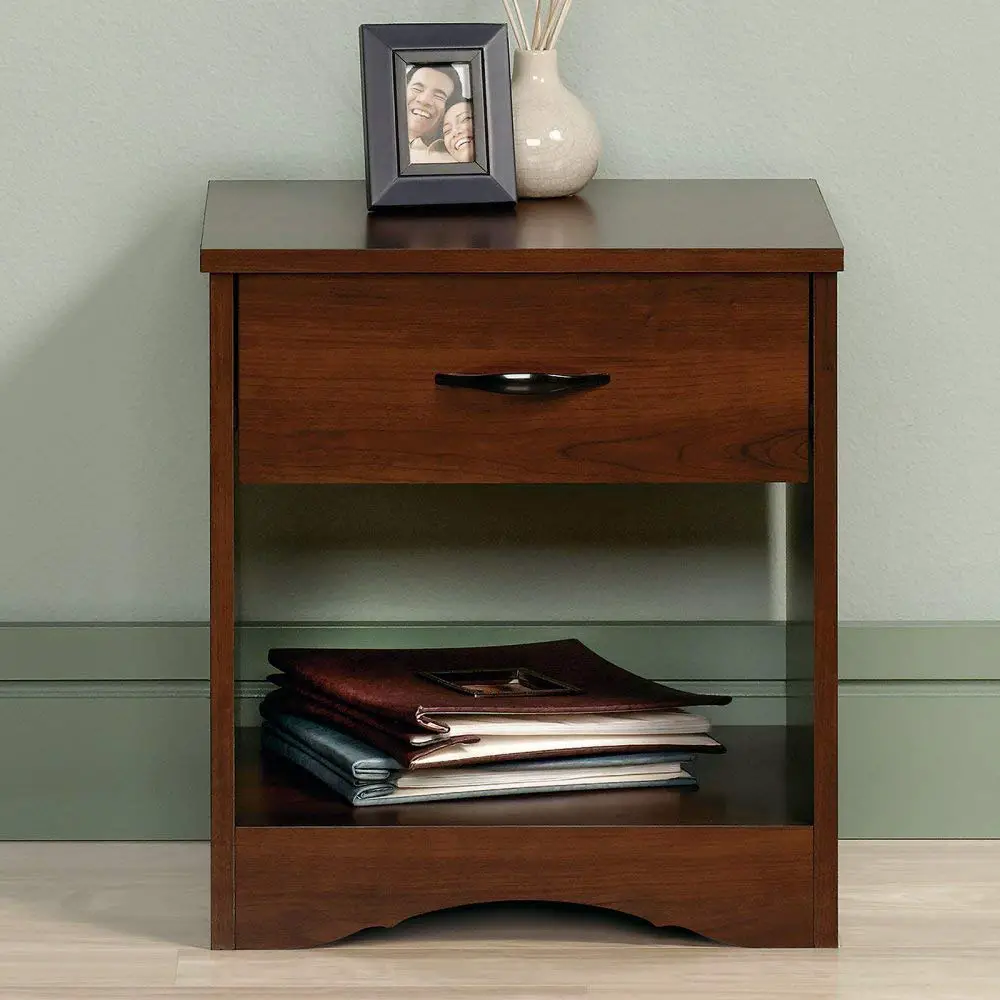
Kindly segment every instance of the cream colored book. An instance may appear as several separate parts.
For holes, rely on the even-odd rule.
[[[648,735],[624,733],[618,734],[591,734],[583,735],[571,733],[567,735],[531,736],[492,735],[480,737],[476,742],[460,743],[445,743],[439,746],[428,745],[420,755],[419,767],[433,767],[472,762],[482,759],[512,759],[574,754],[585,755],[594,751],[607,752],[615,751],[634,752],[653,750],[720,750],[719,742],[707,734]]]
[[[396,780],[396,787],[403,790],[420,789],[445,789],[456,791],[538,787],[567,786],[581,787],[590,784],[607,784],[611,782],[670,779],[688,776],[679,763],[569,767],[555,769],[529,769],[507,766],[497,767],[483,766],[471,769],[441,770],[402,772]]]
[[[468,714],[454,715],[442,714],[427,717],[442,728],[442,733],[452,737],[463,736],[489,737],[494,736],[545,736],[560,737],[602,735],[671,735],[708,733],[711,725],[705,717],[679,710],[667,711],[560,715]],[[413,738],[413,745],[423,745],[440,739],[441,733]]]

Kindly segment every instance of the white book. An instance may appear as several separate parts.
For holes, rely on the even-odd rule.
[[[353,793],[352,804],[360,806],[416,802],[427,802],[460,798],[465,799],[507,795],[603,789],[619,790],[695,784],[691,774],[678,766],[676,771],[665,774],[636,774],[617,777],[596,774],[583,778],[560,777],[555,774],[545,782],[528,784],[508,779],[507,783],[488,786],[478,782],[471,782],[465,785],[444,785],[413,787],[382,785],[359,786]]]
[[[397,788],[407,790],[419,789],[428,790],[444,789],[455,791],[560,786],[616,782],[620,780],[646,780],[680,778],[686,775],[680,763],[660,763],[656,764],[570,767],[554,769],[524,771],[517,768],[480,766],[471,771],[466,769],[402,772],[395,783]]]
[[[608,734],[649,735],[665,735],[706,733],[710,731],[710,723],[705,717],[679,710],[626,713],[576,714],[572,715],[456,714],[428,716],[428,720],[442,726],[442,732],[450,736],[584,736]],[[441,738],[442,733],[416,737],[411,741],[415,745],[431,743]]]
[[[656,735],[630,734],[591,734],[583,735],[574,733],[560,736],[484,736],[475,742],[447,744],[430,748],[415,761],[414,768],[420,769],[488,758],[514,758],[543,757],[547,754],[557,754],[561,751],[573,751],[582,756],[593,750],[617,749],[623,752],[654,749],[713,749],[721,745],[707,734]]]

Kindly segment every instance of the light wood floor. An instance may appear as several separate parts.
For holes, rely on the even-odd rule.
[[[604,913],[572,913],[527,907],[493,908],[427,917],[395,929],[368,932],[342,945],[308,952],[215,953],[208,951],[208,851],[203,844],[0,844],[0,996],[1,1000],[204,998],[301,1000],[323,997],[457,1000],[478,997],[518,1000],[577,997],[766,1000],[826,998],[841,1000],[997,1000],[1000,996],[1000,842],[843,842],[841,948],[838,952],[750,951],[722,948]]]

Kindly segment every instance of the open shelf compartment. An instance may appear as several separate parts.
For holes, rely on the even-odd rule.
[[[701,782],[699,790],[662,788],[513,796],[422,804],[351,807],[307,772],[260,752],[259,730],[248,728],[237,731],[236,824],[243,827],[532,826],[809,826],[812,821],[812,775],[802,754],[796,752],[797,731],[778,726],[717,727],[714,732],[730,752],[699,755],[691,766]]]

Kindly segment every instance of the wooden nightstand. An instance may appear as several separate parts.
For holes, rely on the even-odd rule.
[[[212,942],[215,948],[282,948],[320,944],[435,909],[498,900],[551,900],[608,907],[740,945],[833,946],[837,943],[836,380],[836,277],[844,251],[816,184],[810,181],[597,181],[576,199],[522,203],[514,214],[369,217],[357,182],[212,182],[209,191],[200,266],[211,275]],[[777,482],[789,484],[786,726],[720,730],[731,752],[698,768],[703,787],[695,794],[661,789],[354,810],[262,764],[253,732],[236,731],[234,710],[235,506],[237,483],[626,483]],[[549,396],[502,394],[440,383],[442,374],[610,375],[606,385]]]

